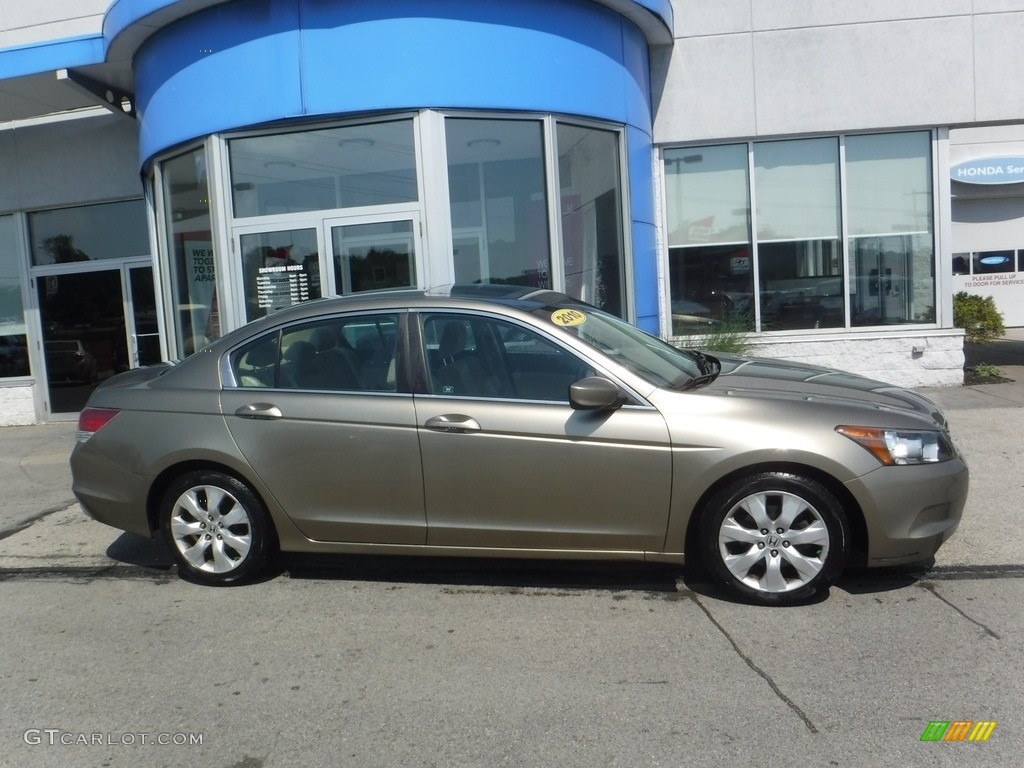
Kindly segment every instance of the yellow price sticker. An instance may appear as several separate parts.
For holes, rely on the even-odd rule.
[[[585,313],[579,310],[573,309],[561,309],[552,313],[551,319],[555,324],[566,327],[578,326],[585,322],[587,318]]]

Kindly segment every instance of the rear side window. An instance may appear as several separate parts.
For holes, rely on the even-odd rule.
[[[262,337],[250,343],[233,353],[232,358],[232,368],[236,382],[242,387],[275,387],[278,358],[279,340],[279,334],[276,333]]]
[[[328,318],[286,328],[252,342],[234,353],[232,363],[235,379],[241,387],[275,387],[281,389],[321,391],[363,391],[394,392],[398,390],[397,371],[397,351],[398,319],[393,313]]]

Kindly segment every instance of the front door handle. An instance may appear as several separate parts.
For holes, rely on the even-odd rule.
[[[278,407],[268,403],[250,403],[239,408],[235,411],[235,415],[243,418],[264,420],[279,419],[284,416]]]
[[[445,414],[428,419],[425,424],[425,428],[436,431],[454,433],[459,433],[480,432],[481,428],[478,422],[473,418],[460,414]]]

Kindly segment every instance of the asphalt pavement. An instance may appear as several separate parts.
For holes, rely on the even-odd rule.
[[[820,765],[847,768],[1019,765],[1024,740],[1024,542],[1018,536],[1024,448],[1024,335],[975,352],[1013,381],[924,391],[947,412],[955,438],[973,471],[964,521],[928,571],[848,574],[820,601],[794,609],[764,609],[732,601],[712,586],[670,569],[637,565],[360,557],[288,562],[287,575],[232,590],[202,588],[177,578],[166,551],[148,540],[89,521],[71,499],[67,460],[74,441],[75,424],[0,428],[0,768],[165,768],[184,764],[256,768],[298,765],[449,767],[622,766]],[[926,743],[922,737],[937,722],[969,719],[995,727],[987,743]]]

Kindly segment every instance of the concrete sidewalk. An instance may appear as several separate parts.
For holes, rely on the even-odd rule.
[[[0,523],[0,537],[7,535],[54,511],[65,509],[75,503],[71,488],[71,478],[68,460],[74,444],[77,423],[72,422],[58,422],[49,424],[0,428]]]

